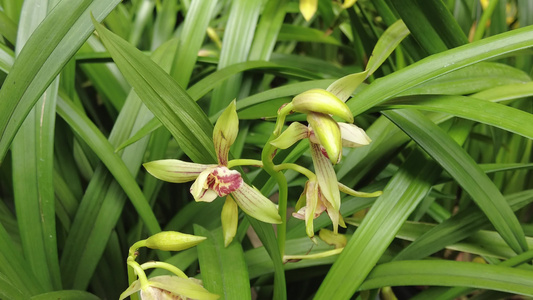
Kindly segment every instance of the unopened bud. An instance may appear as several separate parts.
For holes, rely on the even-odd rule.
[[[294,111],[305,113],[313,112],[337,116],[350,123],[353,123],[353,116],[347,105],[333,94],[323,89],[311,89],[294,97],[292,101]]]
[[[145,245],[148,248],[161,250],[168,251],[179,251],[187,249],[193,247],[201,242],[206,239],[206,237],[191,235],[178,232],[174,231],[164,231],[151,236],[146,240]]]

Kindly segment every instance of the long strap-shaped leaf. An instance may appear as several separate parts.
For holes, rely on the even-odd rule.
[[[525,126],[525,124],[533,124],[533,114],[528,113],[515,108],[470,97],[460,96],[434,95],[419,95],[417,96],[410,96],[398,98],[386,102],[382,108],[411,108],[448,113],[457,116],[494,126],[515,133],[519,134],[527,138],[533,139],[533,126]]]
[[[212,131],[212,126],[205,114],[183,89],[160,67],[144,54],[127,42],[94,21],[97,32],[119,68],[125,77],[145,104],[172,134],[183,150],[193,161],[207,163],[216,161],[211,135]]]
[[[361,287],[362,290],[377,288],[385,286],[416,285],[462,286],[474,287],[493,290],[497,290],[532,296],[533,294],[533,272],[529,270],[492,265],[474,263],[451,261],[441,261],[427,260],[425,261],[401,261],[386,263],[375,268]]]
[[[347,103],[354,115],[358,115],[372,107],[412,87],[431,79],[463,67],[482,61],[508,53],[533,46],[533,26],[528,26],[523,28],[511,31],[491,37],[463,46],[433,55],[407,67],[375,81],[366,89],[356,95],[351,99]]]
[[[383,113],[411,137],[414,141],[434,158],[471,196],[504,239],[515,252],[520,253],[528,249],[522,229],[516,217],[501,193],[491,180],[467,153],[449,136],[440,128],[419,112],[412,110],[396,110]]]
[[[226,247],[224,245],[223,235],[221,229],[210,231],[201,226],[194,224],[194,231],[195,235],[204,236],[208,238],[197,246],[199,260],[203,281],[207,289],[225,299],[251,299],[250,288],[247,268],[241,244],[237,243],[232,243]]]
[[[418,204],[428,193],[441,171],[434,163],[424,158],[420,151],[414,151],[384,189],[383,195],[378,198],[355,233],[352,237],[339,257],[333,265],[319,289],[314,299],[331,299],[332,295],[337,299],[349,299],[362,283],[391,242],[403,223]],[[349,277],[349,283],[345,280]]]
[[[90,10],[97,20],[102,20],[120,1],[118,0],[82,0],[78,1],[60,1],[35,31],[28,41],[15,62],[0,91],[0,98],[2,102],[2,110],[0,110],[0,164],[6,154],[11,142],[26,116],[35,103],[48,86],[91,33],[94,29],[89,16]]]

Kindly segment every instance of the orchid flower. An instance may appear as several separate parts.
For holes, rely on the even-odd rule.
[[[179,183],[193,181],[190,191],[196,202],[211,202],[218,197],[232,196],[226,199],[221,217],[226,247],[231,242],[236,232],[238,213],[235,203],[247,214],[263,222],[280,224],[281,220],[276,205],[254,188],[245,183],[238,171],[229,169],[228,164],[228,156],[230,147],[236,139],[238,132],[238,118],[234,100],[221,115],[214,127],[213,138],[218,164],[200,164],[171,159],[155,161],[143,164],[150,174],[159,179],[170,182]]]
[[[342,156],[342,147],[359,147],[370,144],[371,140],[362,129],[351,123],[353,119],[351,112],[344,102],[331,92],[320,89],[313,89],[295,96],[289,105],[291,110],[307,114],[308,126],[295,122],[293,123],[275,139],[271,141],[271,145],[284,150],[303,138],[309,138],[312,157],[316,175],[308,181],[297,205],[294,217],[306,220],[306,231],[309,237],[314,237],[313,219],[317,218],[322,212],[326,211],[332,221],[334,233],[338,233],[338,225],[345,227],[340,211],[340,193],[339,184],[332,164],[338,163]],[[360,197],[370,197],[376,195],[357,192],[345,187],[344,191],[351,190],[350,194],[356,193]],[[339,117],[350,123],[336,122],[331,115]]]
[[[166,276],[158,276],[143,281],[139,280],[134,281],[122,294],[119,299],[120,300],[124,299],[137,292],[140,292],[140,298],[144,300],[169,299],[190,299],[213,300],[218,299],[219,296],[211,293],[202,286],[200,280],[193,278],[186,278],[164,275]]]

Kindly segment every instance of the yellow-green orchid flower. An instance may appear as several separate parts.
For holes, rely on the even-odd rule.
[[[140,298],[144,300],[175,299],[184,299],[214,300],[219,298],[219,296],[211,293],[202,286],[200,280],[193,278],[183,278],[175,276],[158,276],[149,279],[143,283],[139,280],[134,281],[127,290],[123,292],[119,299],[120,300],[124,299],[137,292],[140,292]]]
[[[244,182],[239,171],[228,169],[228,155],[230,147],[235,140],[238,132],[238,117],[234,100],[221,115],[214,128],[213,140],[219,164],[201,164],[172,159],[154,161],[143,164],[147,171],[155,177],[168,182],[181,183],[193,181],[190,191],[196,201],[211,202],[217,198],[232,195],[232,199],[247,214],[261,221],[268,223],[282,223],[275,204],[257,190]],[[227,246],[233,237],[230,233],[236,230],[236,222],[229,222],[230,218],[237,219],[238,215],[236,209],[225,209],[221,219],[223,224],[233,224],[229,227],[223,225]],[[231,205],[233,201],[226,201],[225,205]],[[232,211],[232,215],[228,215],[228,211]]]

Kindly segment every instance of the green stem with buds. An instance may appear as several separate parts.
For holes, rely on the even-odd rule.
[[[278,117],[276,121],[275,128],[273,132],[264,147],[262,153],[262,157],[263,169],[276,180],[279,188],[278,209],[282,222],[283,223],[277,225],[277,235],[279,250],[282,257],[283,257],[285,250],[286,230],[287,222],[286,218],[287,210],[288,186],[286,179],[283,173],[276,169],[276,167],[273,161],[277,148],[271,145],[270,142],[275,139],[281,134],[286,116],[292,111],[292,104],[290,103],[282,107],[278,112]]]

